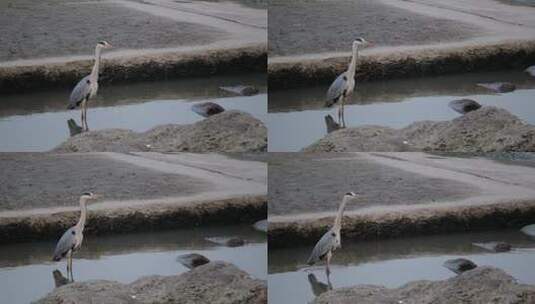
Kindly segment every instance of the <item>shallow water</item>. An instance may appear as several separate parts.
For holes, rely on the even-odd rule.
[[[265,234],[256,231],[250,226],[228,226],[148,233],[129,234],[110,236],[85,236],[81,251],[76,254],[73,263],[74,281],[82,281],[98,279],[111,280],[128,283],[147,275],[174,275],[188,270],[175,259],[180,255],[194,252],[202,254],[212,260],[228,261],[257,278],[265,280],[267,275],[267,247]],[[55,241],[34,242],[0,246],[0,303],[26,303],[41,298],[54,288],[52,272],[57,268],[66,277],[66,261],[51,262],[51,256],[55,247]],[[221,246],[205,239],[209,237],[231,237],[237,235],[248,242],[245,246],[232,248]]]
[[[443,262],[449,259],[461,257],[467,258],[479,265],[493,266],[502,269],[522,283],[535,284],[535,273],[531,267],[535,262],[535,241],[517,231],[490,232],[407,238],[381,241],[357,242],[342,241],[342,249],[336,252],[332,261],[330,281],[333,288],[338,288],[364,284],[382,285],[393,289],[411,281],[420,280],[443,280],[456,275],[442,266]],[[313,246],[295,248],[270,250],[268,260],[268,299],[274,303],[307,303],[326,290],[328,286],[323,263],[317,266],[306,266],[305,262]],[[471,244],[492,241],[504,241],[513,245],[514,249],[506,253],[492,253]],[[311,283],[309,275],[314,276],[317,283]]]
[[[484,106],[494,106],[504,108],[529,123],[535,124],[535,107],[533,103],[535,95],[535,79],[524,72],[497,72],[493,73],[479,73],[418,79],[394,80],[359,84],[351,102],[345,108],[345,120],[348,127],[367,125],[376,125],[401,128],[417,121],[428,120],[441,121],[453,119],[461,115],[448,108],[448,104],[451,100],[463,98],[472,98]],[[297,151],[315,142],[327,134],[324,117],[329,114],[337,120],[338,107],[328,108],[324,107],[324,99],[328,86],[313,87],[270,92],[268,106],[268,128],[269,152],[290,152]],[[476,85],[477,83],[507,81],[517,85],[517,91],[505,94],[497,94]]]
[[[221,105],[228,110],[234,109],[244,111],[265,122],[267,121],[267,101],[265,76],[258,74],[247,75],[216,77],[209,78],[136,83],[127,85],[101,86],[97,98],[89,103],[88,122],[90,130],[113,128],[131,129],[139,132],[146,131],[156,126],[169,123],[188,124],[205,119],[191,111],[191,107],[194,103],[210,101]],[[66,110],[70,88],[23,94],[15,94],[0,96],[0,136],[3,140],[0,144],[0,152],[47,151],[57,146],[69,137],[67,121],[72,118],[80,125],[80,110]],[[219,89],[220,86],[230,86],[240,84],[253,85],[260,89],[260,94],[253,96],[235,96]]]

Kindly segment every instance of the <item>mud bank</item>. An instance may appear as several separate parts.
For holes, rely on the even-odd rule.
[[[520,200],[507,203],[475,206],[431,208],[422,208],[414,210],[396,211],[363,214],[354,214],[345,216],[343,222],[343,239],[356,241],[384,239],[408,236],[428,235],[445,233],[493,230],[509,228],[519,228],[532,222],[535,217],[535,200]],[[332,225],[334,218],[329,216],[316,219],[274,222],[269,222],[268,239],[270,248],[291,247],[301,245],[313,245]]]
[[[357,81],[372,81],[412,77],[424,77],[449,74],[482,71],[490,71],[510,69],[524,69],[535,62],[535,41],[519,41],[505,43],[483,44],[475,46],[454,47],[446,49],[438,48],[422,48],[418,50],[403,50],[383,52],[364,54],[360,57],[356,77]],[[306,57],[291,59],[270,61],[268,65],[268,84],[270,89],[284,89],[330,83],[341,73],[347,69],[349,57],[337,57],[321,58],[306,59]]]
[[[267,285],[265,281],[251,278],[248,274],[229,263],[216,261],[198,267],[181,275],[167,276],[151,276],[143,277],[129,284],[123,284],[114,281],[98,280],[71,283],[57,288],[46,296],[36,302],[42,304],[65,303],[150,303],[154,304],[161,303],[239,303],[256,304],[267,303]]]
[[[214,50],[183,52],[176,52],[141,55],[133,57],[117,57],[108,59],[104,58],[101,67],[101,76],[99,80],[99,84],[123,83],[135,81],[193,77],[203,77],[212,75],[231,74],[249,72],[264,72],[267,64],[267,49],[266,45],[259,44],[245,47],[233,48],[225,48]],[[0,67],[0,93],[9,93],[22,92],[29,89],[36,89],[58,87],[72,88],[79,80],[90,72],[94,60],[79,60],[57,63],[47,63],[36,65],[5,65]]]
[[[502,270],[491,267],[479,267],[473,270],[468,271],[458,276],[442,281],[421,281],[411,282],[399,288],[389,289],[382,286],[362,285],[353,287],[336,289],[325,293],[316,298],[313,303],[347,303],[354,302],[357,298],[359,303],[375,303],[379,304],[394,303],[458,303],[462,302],[469,303],[507,303],[526,304],[535,302],[535,285],[520,284],[511,276]]]
[[[72,137],[54,149],[53,152],[67,153],[72,152],[139,152],[143,151],[162,152],[196,152],[200,153],[213,152],[259,152],[267,150],[267,129],[261,121],[244,112],[232,110],[208,118],[190,125],[177,125],[171,124],[156,127],[146,132],[140,133],[123,129],[109,129],[82,133]]]
[[[436,151],[459,152],[481,152],[514,151],[528,152],[535,151],[535,126],[527,124],[514,115],[505,110],[494,107],[484,107],[449,121],[440,122],[428,121],[415,122],[402,129],[396,129],[378,126],[368,126],[344,129],[333,132],[303,150],[307,152],[334,152],[385,151]]]
[[[245,196],[238,198],[208,201],[194,201],[187,203],[167,204],[95,210],[89,210],[87,223],[84,233],[91,235],[130,232],[138,232],[179,228],[184,228],[202,225],[219,225],[243,223],[251,224],[266,217],[267,211],[267,199],[265,195]],[[69,211],[53,212],[28,213],[18,216],[0,217],[0,243],[4,244],[39,239],[55,239],[78,221],[79,211]]]

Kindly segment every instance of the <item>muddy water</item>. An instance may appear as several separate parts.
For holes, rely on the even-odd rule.
[[[75,282],[98,279],[113,280],[129,283],[145,275],[174,275],[188,270],[175,259],[180,255],[194,252],[202,254],[212,260],[228,261],[257,278],[265,280],[267,275],[267,248],[265,234],[256,231],[249,226],[231,226],[229,227],[213,227],[201,229],[172,231],[111,236],[86,236],[81,250],[75,257],[73,264]],[[54,288],[53,271],[57,268],[66,277],[66,261],[50,262],[55,246],[55,242],[34,242],[0,246],[0,303],[28,303],[45,295]],[[244,247],[229,248],[211,242],[205,238],[218,237],[231,237],[237,235],[248,242]]]
[[[494,106],[504,108],[529,123],[535,124],[535,108],[532,103],[535,93],[535,79],[524,72],[494,72],[496,73],[471,74],[418,79],[396,80],[358,84],[357,91],[345,109],[345,120],[348,127],[367,125],[376,125],[401,128],[417,121],[428,120],[441,121],[454,119],[460,115],[449,108],[448,103],[452,100],[462,98],[474,99],[484,106]],[[327,134],[324,117],[329,114],[337,120],[337,107],[331,108],[324,107],[324,99],[328,86],[314,87],[270,92],[268,111],[268,129],[269,151],[278,152],[290,152],[297,151],[313,143]],[[517,91],[505,94],[497,94],[478,86],[477,83],[507,81],[517,85]]]
[[[229,110],[234,109],[246,112],[265,122],[267,102],[265,75],[248,75],[154,82],[149,82],[112,86],[100,86],[98,97],[90,102],[88,113],[88,123],[91,130],[114,128],[130,129],[141,132],[156,126],[169,123],[188,124],[205,119],[191,111],[191,107],[194,103],[209,101],[217,103]],[[80,110],[66,110],[71,88],[66,89],[32,93],[0,96],[0,139],[0,151],[48,151],[67,139],[69,135],[67,120],[74,119],[80,125]],[[253,85],[260,89],[260,94],[246,97],[229,94],[219,89],[220,86],[230,86],[240,84]]]
[[[455,274],[442,266],[443,262],[452,258],[465,257],[480,265],[486,265],[501,268],[522,283],[535,284],[535,273],[529,265],[535,265],[535,242],[517,231],[492,232],[449,235],[354,243],[343,241],[343,247],[335,253],[332,262],[330,281],[333,288],[347,287],[362,284],[382,285],[391,288],[395,288],[411,281],[420,280],[443,280],[454,276]],[[270,250],[268,259],[269,263],[268,288],[269,301],[275,303],[306,303],[329,288],[323,265],[311,266],[304,265],[313,246],[295,248]],[[506,253],[492,253],[472,244],[491,241],[506,241],[513,245],[514,249]]]

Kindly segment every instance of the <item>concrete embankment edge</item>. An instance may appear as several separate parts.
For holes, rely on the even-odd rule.
[[[513,69],[522,70],[535,63],[535,41],[519,41],[513,42],[458,47],[426,49],[373,54],[360,57],[356,77],[357,81],[373,81],[412,77],[422,77],[471,72],[480,72]],[[349,61],[349,57],[333,57],[331,58],[299,59],[295,61],[289,60],[280,61],[276,60],[268,63],[268,85],[270,89],[283,89],[331,83],[339,74],[346,70]]]
[[[124,83],[133,81],[158,80],[192,77],[202,77],[214,75],[247,73],[252,72],[265,72],[267,64],[267,48],[264,44],[244,47],[225,49],[201,51],[186,53],[168,53],[144,55],[133,57],[115,58],[103,60],[99,84]],[[86,60],[23,66],[8,66],[0,67],[0,93],[10,93],[23,92],[29,89],[40,89],[58,87],[73,87],[79,80],[90,72],[93,60]]]
[[[89,235],[96,235],[131,232],[141,232],[181,228],[190,228],[198,226],[240,224],[251,224],[259,220],[265,219],[267,214],[267,198],[264,194],[259,196],[249,196],[205,202],[196,202],[189,204],[176,204],[154,205],[131,208],[115,208],[92,211],[90,208],[84,234]],[[0,244],[12,243],[25,241],[51,239],[58,239],[66,229],[76,224],[79,216],[79,211],[74,212],[63,212],[31,215],[16,217],[0,217]]]
[[[343,239],[356,241],[375,240],[404,237],[450,233],[518,228],[535,222],[535,200],[523,201],[488,205],[425,209],[417,210],[384,212],[376,214],[356,214],[344,217],[343,224]],[[278,248],[305,245],[314,245],[331,226],[333,222],[333,217],[324,217],[313,220],[301,220],[269,223],[268,238],[269,248]]]

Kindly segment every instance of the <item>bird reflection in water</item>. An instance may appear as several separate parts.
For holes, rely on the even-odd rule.
[[[309,273],[308,276],[308,280],[311,287],[313,293],[316,297],[328,291],[333,289],[329,276],[327,276],[327,283],[322,282],[318,280],[314,273]]]
[[[66,285],[74,281],[75,280],[71,281],[62,274],[60,270],[57,269],[52,272],[55,285],[56,288]]]
[[[83,129],[81,126],[77,125],[76,121],[73,119],[69,119],[67,122],[68,127],[70,135],[70,137],[72,137],[78,134],[82,133]]]
[[[329,134],[337,130],[341,129],[341,128],[340,124],[336,123],[334,119],[331,115],[326,115],[324,118],[325,123],[327,132],[327,134]]]

